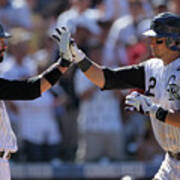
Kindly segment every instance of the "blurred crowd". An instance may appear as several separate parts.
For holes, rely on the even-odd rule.
[[[104,163],[133,160],[144,161],[157,161],[162,159],[162,152],[153,135],[150,122],[146,116],[136,112],[129,112],[124,105],[124,97],[131,91],[103,91],[94,86],[81,72],[74,64],[56,86],[51,90],[45,93],[39,99],[32,101],[7,101],[8,110],[13,128],[18,138],[19,150],[13,158],[14,161],[45,162],[57,162],[61,163],[70,162],[78,163],[85,162],[91,162]],[[180,14],[180,0],[50,0],[0,0],[0,22],[12,36],[8,41],[8,50],[3,64],[0,64],[0,75],[5,78],[12,79],[20,79],[33,76],[41,72],[50,64],[57,60],[58,56],[58,50],[56,45],[51,36],[55,28],[65,26],[71,31],[73,37],[81,49],[96,63],[114,68],[127,65],[139,63],[151,57],[148,41],[141,36],[142,32],[149,28],[151,19],[155,15],[165,11],[169,11]]]

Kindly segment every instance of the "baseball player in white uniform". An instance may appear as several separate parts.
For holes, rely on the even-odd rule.
[[[152,126],[156,139],[162,148],[166,153],[165,158],[159,170],[153,180],[180,180],[180,105],[180,16],[167,12],[165,12],[154,17],[151,23],[150,29],[143,34],[149,37],[150,43],[154,58],[137,65],[129,66],[116,69],[112,69],[98,65],[92,61],[77,47],[75,43],[70,43],[70,49],[68,45],[66,51],[73,53],[73,60],[90,80],[96,85],[104,90],[109,89],[121,89],[138,88],[144,90],[145,94],[143,95],[137,92],[133,92],[126,97],[126,104],[130,106],[130,108],[144,113],[150,116]],[[66,37],[69,31],[64,32],[60,29],[59,39]],[[69,40],[67,40],[66,44],[69,44]]]
[[[8,80],[0,77],[0,180],[10,180],[11,178],[9,165],[8,160],[11,154],[17,151],[17,146],[16,137],[12,130],[4,102],[1,100],[31,100],[40,97],[42,93],[52,87],[59,79],[68,68],[70,64],[69,60],[67,62],[66,57],[69,59],[69,55],[66,54],[66,52],[63,52],[64,46],[63,44],[59,44],[59,48],[61,46],[61,58],[41,74],[37,76],[24,80]],[[0,25],[0,62],[2,62],[4,58],[4,53],[6,49],[5,43],[5,39],[10,37],[9,33],[5,32],[1,24]],[[56,39],[56,35],[52,36]],[[68,38],[68,36],[65,37]]]

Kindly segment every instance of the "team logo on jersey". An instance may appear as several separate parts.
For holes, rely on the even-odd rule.
[[[166,89],[169,94],[169,100],[172,101],[176,100],[180,100],[180,95],[179,90],[180,92],[180,87],[175,83],[176,77],[177,76],[174,75],[170,76],[170,77],[168,81],[168,84],[167,89]]]
[[[179,93],[180,87],[178,85],[174,84],[168,84],[168,86],[167,90],[169,94],[169,100],[172,100],[170,101],[175,100],[177,100],[175,99],[180,100],[180,96]]]

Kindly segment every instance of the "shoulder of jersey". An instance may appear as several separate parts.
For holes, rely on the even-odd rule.
[[[180,71],[180,57],[175,63],[176,69],[179,73]]]
[[[178,72],[179,74],[180,70],[180,58],[178,58],[176,59],[167,65],[168,68],[175,72]]]
[[[144,62],[146,66],[149,66],[157,68],[158,67],[163,66],[163,61],[161,59],[157,58],[150,58],[152,59],[148,59],[148,60]]]

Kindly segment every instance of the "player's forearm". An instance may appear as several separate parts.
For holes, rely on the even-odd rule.
[[[104,73],[101,66],[97,64],[86,58],[85,60],[81,61],[78,65],[88,79],[92,82],[97,86],[101,88],[103,88],[105,83],[104,74]]]
[[[45,78],[43,76],[40,81],[40,90],[41,94],[51,88],[54,84],[55,83],[57,82],[51,83]],[[59,76],[55,79],[59,80],[59,79],[68,69],[69,68],[65,67],[58,66],[57,69],[60,73],[58,73],[60,74],[56,76]]]
[[[86,56],[86,55],[82,50],[78,49],[77,45],[74,43],[72,44],[71,45],[71,50],[73,57],[74,62],[76,63],[89,80],[97,86],[101,88],[103,88],[105,83],[104,73],[103,71],[103,67],[102,67],[94,62]]]
[[[3,100],[31,100],[40,97],[42,93],[49,89],[50,88],[55,84],[57,83],[57,82],[64,73],[65,72],[67,71],[68,67],[64,67],[64,63],[63,66],[58,63],[54,63],[51,67],[46,70],[41,74],[37,76],[24,80],[9,80],[1,78],[0,79],[0,99]]]

